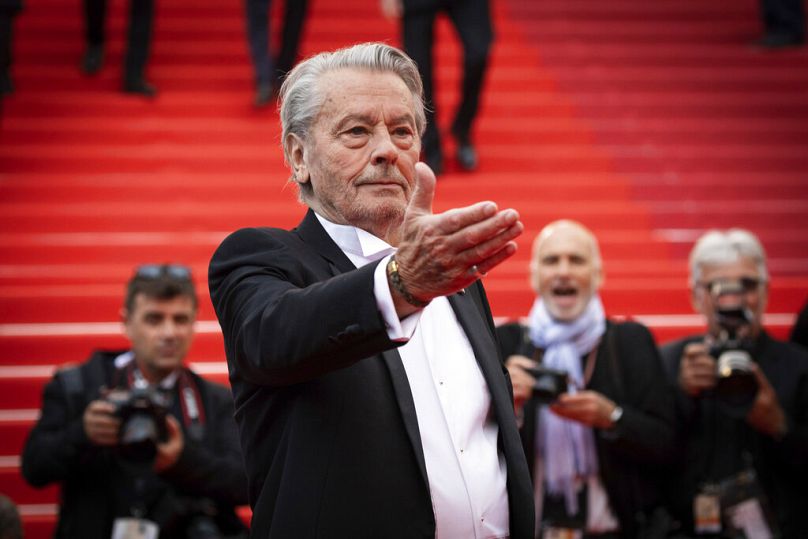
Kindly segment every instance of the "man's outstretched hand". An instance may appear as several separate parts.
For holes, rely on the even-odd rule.
[[[404,286],[411,295],[423,301],[429,301],[433,298],[452,294],[468,286],[515,253],[517,248],[515,240],[522,232],[524,227],[520,221],[518,212],[512,209],[499,210],[493,201],[480,202],[463,208],[452,209],[437,215],[432,213],[432,204],[436,182],[435,175],[425,163],[417,163],[416,168],[416,181],[414,191],[404,217],[396,259],[399,265],[399,275]],[[405,303],[393,290],[393,295],[399,315],[405,316],[417,309]]]

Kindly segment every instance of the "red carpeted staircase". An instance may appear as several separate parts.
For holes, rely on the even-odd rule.
[[[760,31],[754,0],[614,0],[493,0],[497,39],[477,134],[482,168],[475,174],[459,174],[452,163],[439,183],[435,211],[486,199],[519,209],[527,228],[518,254],[485,279],[496,317],[523,317],[533,300],[526,277],[531,239],[546,222],[566,216],[588,224],[600,238],[607,276],[602,298],[610,315],[635,317],[649,324],[660,341],[700,329],[701,320],[691,312],[686,285],[686,255],[695,238],[708,227],[746,226],[759,234],[768,250],[773,281],[767,326],[783,337],[808,293],[808,50],[762,52],[747,45]],[[84,360],[91,348],[124,346],[117,320],[125,280],[138,263],[172,261],[190,264],[203,296],[197,337],[189,358],[194,368],[213,379],[226,382],[221,336],[206,291],[206,266],[212,251],[228,232],[246,225],[293,226],[303,214],[283,165],[276,112],[252,109],[251,72],[247,56],[241,3],[209,0],[162,2],[158,10],[150,77],[161,91],[154,102],[119,94],[125,3],[112,2],[108,28],[109,42],[106,66],[98,78],[81,77],[77,68],[82,49],[79,2],[64,0],[37,0],[17,19],[14,70],[17,94],[3,102],[0,123],[0,410],[0,489],[21,506],[28,538],[48,537],[55,520],[56,487],[36,491],[23,483],[18,470],[19,452],[39,407],[41,387],[57,365]],[[396,24],[382,19],[373,0],[314,0],[303,46],[304,55],[368,39],[397,42]],[[438,26],[439,120],[446,127],[457,99],[459,48],[446,21]]]

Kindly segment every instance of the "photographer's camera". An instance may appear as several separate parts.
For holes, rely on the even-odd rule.
[[[733,298],[742,298],[747,287],[752,285],[741,280],[720,280],[710,285],[710,292],[716,304],[715,317],[720,330],[719,337],[710,345],[710,355],[716,359],[716,379],[715,394],[718,399],[743,413],[747,407],[751,405],[757,393],[758,385],[752,369],[751,342],[744,334],[754,321],[754,316],[744,303]]]
[[[106,396],[107,400],[115,405],[116,409],[115,415],[121,419],[119,443],[119,449],[121,456],[131,461],[138,462],[150,462],[155,459],[157,451],[157,444],[165,440],[167,436],[166,415],[169,404],[169,398],[163,391],[149,387],[128,390],[116,389],[110,391]]]
[[[529,373],[535,380],[532,394],[534,398],[543,404],[550,404],[556,401],[562,394],[567,392],[568,384],[568,373],[565,371],[547,368],[540,366],[533,368],[525,368],[525,371]]]

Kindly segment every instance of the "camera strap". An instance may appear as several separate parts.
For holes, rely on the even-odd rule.
[[[182,410],[183,421],[190,436],[196,441],[200,441],[204,434],[205,416],[205,412],[200,393],[198,388],[187,369],[182,369],[177,383],[180,396],[180,402]]]

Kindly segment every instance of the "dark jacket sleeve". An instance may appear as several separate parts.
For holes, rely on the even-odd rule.
[[[614,452],[639,462],[654,463],[671,462],[675,436],[674,423],[674,398],[672,389],[667,382],[656,345],[648,329],[637,323],[625,323],[611,327],[616,333],[616,349],[605,354],[617,353],[622,388],[612,386],[612,395],[608,395],[623,408],[623,416],[614,429],[598,431]],[[600,361],[609,359],[605,356]]]
[[[790,336],[790,341],[802,346],[808,350],[808,301],[806,303],[801,310],[792,329]]]
[[[108,449],[92,445],[87,438],[82,423],[82,416],[88,400],[78,395],[68,395],[61,380],[62,373],[57,373],[43,390],[43,403],[40,417],[27,438],[22,455],[22,474],[32,486],[41,487],[54,482],[62,482],[80,469],[86,478],[92,475],[104,475],[108,469],[111,455]]]
[[[227,238],[212,257],[209,272],[209,283],[212,300],[223,331],[228,359],[238,371],[241,378],[253,384],[270,385],[289,385],[313,379],[399,345],[389,339],[373,293],[373,274],[376,264],[369,264],[359,269],[340,274],[335,269],[330,275],[328,262],[321,258],[290,232],[274,229],[242,229]]]
[[[232,398],[226,388],[207,382],[203,382],[206,387],[207,399],[205,412],[207,417],[206,434],[202,441],[196,441],[186,436],[184,448],[177,462],[162,474],[165,479],[180,490],[197,496],[206,497],[225,505],[242,505],[247,503],[247,483],[237,429],[233,416]]]

